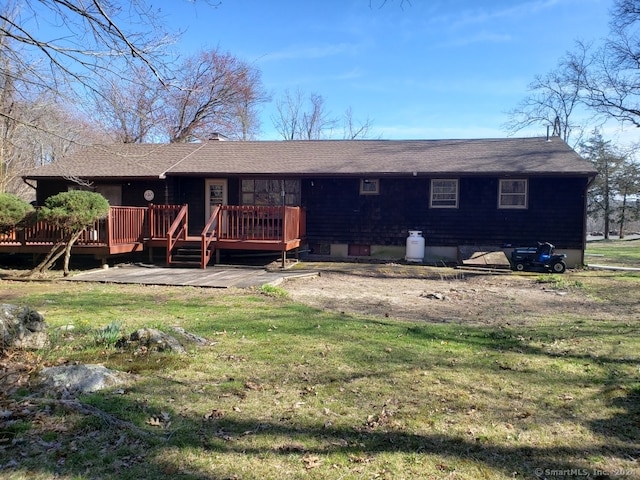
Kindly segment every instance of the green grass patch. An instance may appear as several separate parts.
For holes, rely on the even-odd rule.
[[[582,288],[584,285],[582,281],[578,279],[572,279],[570,280],[566,278],[568,277],[551,274],[545,274],[537,277],[536,280],[537,283],[544,284],[549,286],[553,289],[560,290],[575,288]]]
[[[605,240],[589,242],[587,245],[585,260],[587,264],[600,264],[616,266],[623,266],[640,267],[640,239],[632,240]]]
[[[640,334],[637,328],[640,299],[628,292],[636,277],[598,276],[582,271],[563,275],[559,285],[557,276],[517,277],[518,288],[528,281],[576,291],[576,303],[596,296],[605,316],[577,316],[571,309],[538,315],[537,321],[522,325],[499,324],[411,322],[322,311],[293,302],[282,288],[231,293],[207,289],[56,283],[34,285],[0,281],[0,293],[42,311],[54,334],[52,345],[40,354],[44,363],[97,363],[139,375],[130,387],[85,395],[78,400],[104,414],[93,416],[60,401],[45,402],[23,395],[2,400],[6,415],[0,421],[0,462],[3,478],[212,479],[440,478],[477,479],[537,478],[537,471],[611,471],[611,479],[637,476],[637,453],[640,448]],[[118,350],[110,341],[96,341],[97,332],[125,334],[150,325],[168,331],[175,325],[209,340],[206,346],[190,346],[186,355]]]

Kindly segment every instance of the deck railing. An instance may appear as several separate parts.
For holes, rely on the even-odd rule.
[[[171,227],[184,205],[158,205],[150,204],[149,207],[148,223],[149,221],[147,236],[152,239],[162,239],[167,237],[167,233]]]
[[[214,209],[209,219],[201,233],[201,250],[202,254],[201,259],[201,268],[205,269],[211,257],[211,250],[210,246],[217,236],[219,232],[220,222],[220,217],[219,213],[221,209],[221,205],[217,205]]]
[[[148,240],[168,240],[168,251],[172,250],[178,240],[184,240],[188,237],[187,205],[150,205],[146,207],[133,207],[111,206],[107,218],[98,221],[84,231],[76,243],[78,247],[108,247],[110,252],[121,253],[127,251],[127,246],[140,246]],[[252,242],[251,248],[258,248],[262,243],[268,249],[275,246],[285,248],[287,243],[305,237],[305,211],[300,207],[270,206],[221,206],[215,208],[201,235],[202,251],[209,255],[212,242],[238,241],[239,245],[232,248],[239,248],[243,242]],[[23,247],[36,248],[40,249],[63,240],[63,232],[58,228],[43,221],[38,221],[20,229],[11,229],[0,234],[0,247],[7,246],[7,251],[15,251]]]
[[[166,258],[167,264],[172,264],[173,250],[178,240],[185,240],[188,233],[188,206],[183,204],[166,233],[167,244],[166,251]],[[166,213],[166,209],[162,211]]]
[[[304,215],[303,210],[299,207],[271,206],[235,206],[223,205],[218,212],[219,239],[230,239],[260,241],[280,241],[284,242],[300,238],[305,226],[300,225]]]
[[[114,206],[110,208],[107,222],[102,222],[98,227],[103,227],[103,223],[107,231],[106,237],[101,230],[95,231],[94,238],[102,240],[109,245],[121,245],[142,242],[147,234],[147,226],[145,220],[147,216],[147,207],[132,207]],[[87,233],[92,234],[91,228]]]
[[[149,235],[147,207],[133,207],[111,206],[107,218],[96,221],[84,231],[75,244],[79,246],[89,246],[106,245],[110,246],[125,245],[142,242]],[[57,243],[63,239],[63,230],[45,221],[37,221],[22,228],[12,229],[0,236],[0,244],[45,245]]]

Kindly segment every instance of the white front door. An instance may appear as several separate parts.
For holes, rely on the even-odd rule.
[[[205,221],[208,220],[214,208],[218,205],[227,205],[227,179],[207,179],[205,183],[206,192],[205,193],[206,202],[205,215]]]

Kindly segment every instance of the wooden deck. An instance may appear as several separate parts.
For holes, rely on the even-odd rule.
[[[188,286],[214,288],[242,288],[257,287],[268,284],[277,285],[287,278],[292,278],[317,275],[317,272],[269,271],[261,267],[211,266],[204,270],[189,268],[166,268],[153,266],[128,265],[123,267],[95,270],[78,274],[66,279],[70,281],[150,285]]]
[[[107,218],[97,222],[85,231],[72,250],[72,254],[86,254],[105,261],[108,257],[160,248],[165,249],[167,265],[197,266],[204,268],[209,265],[214,255],[218,256],[221,250],[281,251],[284,265],[287,252],[299,248],[305,233],[305,211],[299,207],[217,206],[200,235],[189,234],[188,205],[152,205],[148,207],[111,207]],[[0,235],[0,253],[23,253],[40,254],[48,252],[54,244],[63,238],[62,232],[43,222],[37,222],[32,225],[15,229]]]

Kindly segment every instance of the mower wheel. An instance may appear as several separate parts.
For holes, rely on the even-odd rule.
[[[524,271],[525,270],[525,266],[524,263],[518,262],[519,263],[515,263],[513,267],[513,270],[520,272]]]
[[[560,274],[565,272],[566,270],[566,265],[564,261],[558,261],[551,265],[551,269],[553,273],[557,273]]]

